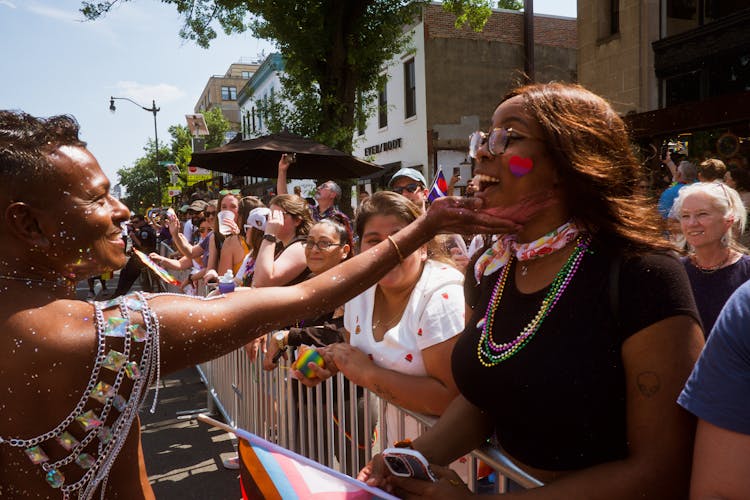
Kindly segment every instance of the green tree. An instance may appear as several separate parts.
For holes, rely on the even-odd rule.
[[[383,66],[408,46],[409,34],[403,27],[414,23],[428,0],[347,0],[308,2],[288,0],[161,0],[175,6],[185,21],[179,35],[206,48],[217,35],[212,25],[216,20],[226,34],[240,33],[250,28],[257,37],[274,41],[285,58],[284,94],[295,105],[295,115],[284,120],[284,126],[344,152],[351,153],[355,126],[363,120],[357,113],[368,112],[368,107],[357,104],[357,95],[364,102],[371,102],[380,83]],[[457,15],[456,25],[468,23],[474,30],[481,30],[491,13],[488,2],[483,0],[450,0],[443,3],[445,9]],[[81,11],[87,19],[94,20],[105,14],[117,3],[131,0],[108,0],[104,1],[83,1]],[[342,182],[343,191],[342,208],[350,207],[348,183]]]
[[[524,8],[524,4],[523,0],[499,0],[497,3],[497,7],[499,8],[511,10],[521,10]]]
[[[166,170],[163,166],[155,167],[154,142],[150,139],[144,149],[145,155],[135,161],[132,167],[119,169],[117,173],[120,179],[120,183],[126,190],[124,201],[132,210],[140,212],[151,206],[161,206],[165,192],[159,193],[159,181],[163,187],[167,185],[168,177]],[[163,160],[170,157],[170,146],[160,145],[159,150],[159,158]],[[159,180],[156,179],[159,174]]]
[[[121,185],[125,187],[127,194],[124,201],[133,209],[146,208],[150,206],[159,206],[165,203],[169,203],[165,186],[169,185],[169,174],[166,168],[161,164],[156,171],[153,141],[149,140],[144,148],[145,156],[136,159],[133,166],[118,170]],[[187,167],[192,154],[192,137],[187,126],[179,125],[172,125],[168,130],[171,136],[169,145],[160,145],[159,152],[160,161],[173,161],[180,169],[178,185],[187,186]],[[225,138],[225,133],[232,128],[219,108],[215,108],[203,114],[210,134],[205,137],[207,148],[220,146]],[[156,175],[157,171],[163,189],[160,197]]]

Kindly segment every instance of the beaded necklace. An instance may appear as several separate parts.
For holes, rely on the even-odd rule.
[[[77,405],[56,427],[41,435],[29,438],[0,438],[0,445],[7,444],[13,447],[23,448],[30,461],[41,468],[50,487],[61,491],[64,500],[75,494],[81,499],[90,499],[100,485],[103,499],[110,469],[126,441],[131,426],[151,384],[158,382],[151,411],[153,413],[158,393],[160,356],[159,349],[159,324],[157,316],[149,307],[146,296],[140,291],[132,295],[94,303],[94,315],[97,332],[97,356],[87,385]],[[119,308],[120,318],[115,315],[105,318],[103,310]],[[102,377],[106,371],[114,372],[114,379],[110,385]],[[122,385],[126,377],[132,380],[132,387],[128,390]],[[134,343],[142,344],[140,356],[135,352]],[[64,451],[62,458],[53,461],[52,456],[59,456]],[[66,478],[66,473],[78,480]]]
[[[513,258],[505,265],[494,287],[484,318],[478,322],[477,327],[483,329],[477,347],[477,355],[481,364],[486,367],[493,367],[517,354],[534,336],[559,300],[578,269],[583,257],[591,242],[591,237],[587,235],[581,235],[576,238],[576,247],[564,265],[556,275],[537,313],[516,338],[506,343],[495,343],[492,338],[492,332],[495,318],[500,303],[510,270],[510,264]]]

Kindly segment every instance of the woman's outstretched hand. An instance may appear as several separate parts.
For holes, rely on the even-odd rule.
[[[473,197],[442,197],[433,201],[427,212],[426,217],[427,222],[439,233],[480,234],[494,234],[515,233],[521,230],[524,224],[541,211],[557,203],[556,199],[551,191],[544,191],[528,196],[515,205],[504,207],[484,207],[482,199]]]

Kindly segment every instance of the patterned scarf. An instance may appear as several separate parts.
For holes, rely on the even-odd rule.
[[[556,229],[536,240],[528,243],[518,243],[515,235],[506,235],[500,238],[486,251],[478,258],[474,270],[476,282],[480,282],[482,275],[487,276],[492,274],[509,262],[512,252],[518,261],[527,261],[545,256],[565,247],[578,236],[580,230],[574,222],[569,221]]]

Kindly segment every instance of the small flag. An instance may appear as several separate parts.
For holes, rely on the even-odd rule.
[[[152,270],[154,271],[156,275],[164,281],[175,286],[179,286],[180,282],[166,270],[154,262],[149,256],[142,252],[134,248],[133,249],[134,253],[139,257],[142,262]]]
[[[438,198],[448,196],[448,185],[446,180],[443,174],[442,170],[438,170],[438,172],[428,195],[428,201],[431,202]]]

